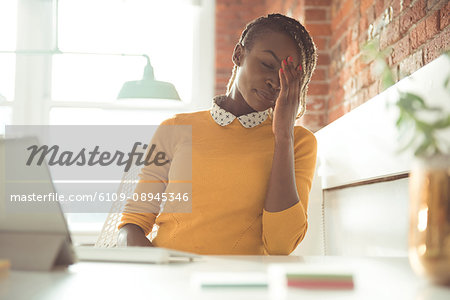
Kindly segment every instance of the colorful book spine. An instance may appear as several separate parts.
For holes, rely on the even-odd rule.
[[[324,274],[304,274],[288,273],[286,276],[287,282],[287,286],[290,287],[310,289],[353,289],[354,287],[353,276],[349,274],[336,275]]]

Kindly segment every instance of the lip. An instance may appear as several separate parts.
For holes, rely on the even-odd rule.
[[[263,90],[255,90],[259,97],[266,101],[272,103],[274,103],[276,99],[276,95],[265,91]]]

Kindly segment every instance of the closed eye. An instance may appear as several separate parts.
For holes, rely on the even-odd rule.
[[[261,64],[265,66],[265,67],[270,69],[272,70],[275,68],[271,65],[269,65],[265,63],[263,63]]]

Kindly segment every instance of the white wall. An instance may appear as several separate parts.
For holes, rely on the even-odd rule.
[[[397,90],[414,92],[422,96],[430,106],[438,106],[450,114],[450,94],[443,89],[443,84],[450,69],[450,59],[442,56],[357,108],[315,133],[318,140],[318,161],[308,209],[309,229],[304,240],[293,254],[309,255],[407,255],[408,205],[409,198],[407,178],[388,182],[338,189],[344,186],[368,180],[383,178],[410,172],[414,152],[410,149],[403,153],[397,153],[399,146],[397,130],[394,125],[398,114],[395,106],[387,106],[398,98]],[[450,129],[441,132],[440,137],[450,145]]]

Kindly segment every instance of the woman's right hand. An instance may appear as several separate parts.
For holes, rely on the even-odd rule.
[[[117,243],[118,247],[130,246],[153,247],[153,246],[149,239],[145,235],[143,230],[138,225],[132,224],[125,224],[119,231]]]

